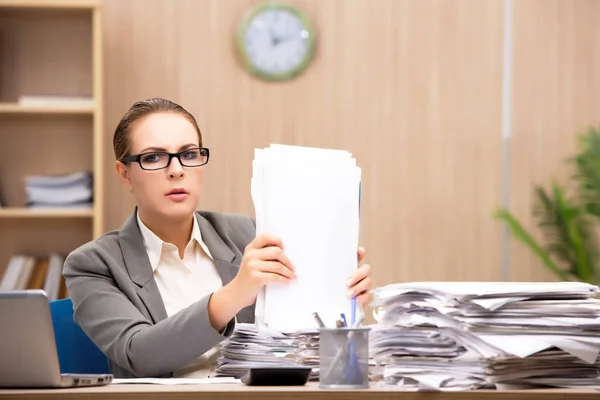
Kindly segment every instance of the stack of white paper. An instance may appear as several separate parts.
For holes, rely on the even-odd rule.
[[[28,206],[32,208],[88,208],[92,207],[93,195],[93,178],[90,172],[83,171],[67,175],[45,176],[27,176],[25,179],[25,184]]]
[[[566,387],[600,386],[600,301],[593,298],[598,292],[598,287],[578,282],[534,283],[427,282],[390,285],[374,290],[374,306],[380,306],[379,321],[371,335],[371,355],[379,364],[373,376],[385,383],[412,389],[437,390],[461,390],[508,385],[542,385]]]
[[[294,334],[283,334],[255,324],[238,324],[232,336],[222,343],[221,354],[217,362],[216,372],[218,376],[241,378],[249,368],[297,365],[309,366],[313,368],[310,379],[315,380],[319,377],[318,338],[317,331],[301,332]]]
[[[319,366],[320,362],[319,353],[319,333],[317,329],[309,329],[296,332],[293,334],[288,334],[288,336],[294,339],[295,351],[287,357],[299,365],[311,367],[312,371],[309,380],[318,380],[320,375],[320,370]]]
[[[268,233],[275,235],[282,240],[285,253],[290,259],[296,270],[297,279],[286,285],[270,284],[259,294],[256,305],[256,322],[277,331],[290,333],[317,327],[312,314],[318,312],[325,324],[332,327],[341,314],[351,315],[351,301],[347,295],[346,280],[357,267],[357,255],[359,231],[359,202],[361,171],[351,154],[345,151],[280,145],[272,145],[266,149],[255,149],[251,192],[256,214],[257,234]]]

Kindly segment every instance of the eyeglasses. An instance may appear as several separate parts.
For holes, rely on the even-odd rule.
[[[198,167],[207,164],[209,159],[209,148],[190,148],[177,153],[159,152],[149,152],[136,155],[131,155],[123,158],[119,161],[126,163],[129,162],[135,162],[139,163],[140,167],[145,170],[158,170],[166,168],[170,165],[172,158],[177,158],[183,167]]]

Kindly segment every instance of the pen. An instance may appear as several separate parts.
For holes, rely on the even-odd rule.
[[[340,314],[344,327],[347,327],[348,326],[346,318],[344,313],[342,313]]]
[[[349,339],[350,343],[349,344],[350,372],[352,381],[359,379],[359,374],[360,374],[359,370],[360,368],[358,364],[358,360],[356,358],[353,335],[351,331],[351,335],[349,335]],[[352,328],[356,329],[361,325],[364,320],[364,316],[362,313],[357,320],[353,324]]]
[[[314,311],[313,316],[317,323],[320,328],[325,328],[325,326],[318,313]]]

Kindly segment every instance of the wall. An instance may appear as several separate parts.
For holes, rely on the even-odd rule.
[[[336,148],[352,151],[363,170],[362,242],[368,250],[366,260],[373,265],[375,284],[412,280],[502,280],[502,226],[489,217],[503,199],[502,91],[503,0],[293,0],[311,17],[319,31],[317,59],[305,73],[291,83],[267,84],[248,75],[239,67],[233,51],[232,36],[238,20],[248,8],[261,2],[253,0],[103,0],[104,16],[107,188],[107,229],[117,229],[133,209],[133,199],[119,184],[113,171],[112,130],[133,101],[159,95],[181,103],[197,117],[211,151],[211,162],[206,168],[202,208],[253,214],[249,190],[253,149],[279,143]],[[515,137],[509,144],[512,156],[511,203],[520,215],[527,216],[531,178],[542,178],[559,168],[559,158],[571,142],[573,129],[594,119],[593,88],[571,81],[582,71],[593,79],[588,50],[593,44],[592,16],[585,10],[598,7],[593,0],[578,1],[576,6],[568,0],[520,0],[515,3],[513,116]],[[519,269],[511,278],[535,279],[547,276],[528,254],[511,247],[510,262]],[[561,113],[561,125],[545,120],[553,111]],[[543,151],[530,163],[530,154],[543,143]],[[544,142],[549,129],[556,140]],[[577,112],[580,101],[589,112]],[[535,107],[541,100],[553,106]]]
[[[510,140],[511,173],[510,178],[510,208],[532,229],[535,225],[530,216],[533,202],[533,184],[541,184],[546,188],[550,188],[551,178],[563,184],[574,170],[563,162],[575,149],[574,135],[583,131],[590,125],[598,125],[600,114],[600,98],[596,95],[600,89],[600,35],[596,26],[597,17],[600,13],[600,3],[594,0],[530,0],[524,1],[518,0],[515,9],[515,21],[513,101],[513,134]],[[510,279],[515,280],[535,280],[554,279],[527,250],[516,242],[512,242],[510,248]]]

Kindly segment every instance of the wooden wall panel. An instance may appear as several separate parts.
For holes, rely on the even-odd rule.
[[[362,224],[362,241],[367,249],[367,261],[373,265],[376,285],[408,280],[493,280],[500,279],[501,226],[490,219],[490,213],[501,202],[501,158],[502,0],[327,0],[293,0],[311,16],[319,32],[316,61],[304,74],[292,82],[268,84],[249,76],[238,65],[233,50],[232,35],[239,17],[258,0],[103,0],[106,92],[107,229],[118,228],[133,209],[133,199],[119,184],[113,171],[112,130],[131,103],[150,96],[164,96],[180,103],[197,117],[211,151],[211,162],[206,168],[201,208],[253,214],[250,192],[251,163],[254,148],[280,143],[345,149],[354,153],[364,173]]]
[[[531,209],[533,202],[533,184],[537,183],[549,187],[552,178],[564,183],[573,170],[566,167],[563,160],[573,154],[576,134],[592,125],[597,125],[599,120],[600,100],[597,94],[600,89],[600,34],[596,26],[597,17],[600,13],[600,2],[593,0],[515,0],[514,18],[513,111],[513,136],[510,143],[511,163],[510,205],[512,210],[540,240],[541,234],[535,227],[535,222],[531,217]],[[555,279],[529,251],[518,242],[511,240],[510,253],[510,280],[551,280]]]
[[[24,10],[4,8],[0,12],[0,76],[0,102],[16,102],[21,95],[29,96],[46,95],[92,96],[90,11],[86,10]]]

